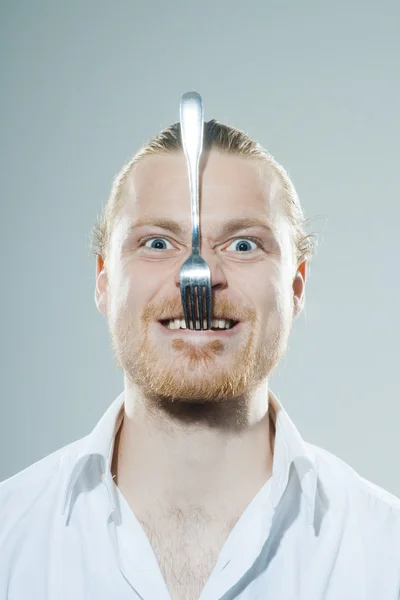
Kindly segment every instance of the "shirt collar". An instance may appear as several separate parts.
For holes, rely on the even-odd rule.
[[[113,453],[115,437],[122,422],[124,413],[124,392],[122,392],[108,408],[90,434],[78,441],[78,451],[73,454],[72,459],[72,463],[67,472],[67,478],[64,491],[62,512],[68,522],[72,507],[74,495],[73,491],[91,458],[94,457],[99,461],[103,477],[106,483],[111,479],[111,465]],[[115,507],[115,497],[110,493],[111,507],[112,511]],[[107,489],[112,489],[110,485]]]
[[[274,453],[271,486],[271,499],[273,510],[277,507],[288,483],[291,464],[293,463],[299,479],[302,491],[308,505],[309,522],[313,524],[317,483],[317,470],[315,456],[311,446],[304,441],[283,406],[275,395],[269,390],[269,406],[270,414],[275,426],[275,434]],[[64,493],[62,512],[68,522],[73,502],[73,491],[85,469],[90,458],[95,457],[100,461],[103,478],[109,492],[111,505],[110,513],[115,509],[117,504],[112,484],[111,467],[115,437],[123,420],[124,410],[124,392],[122,392],[108,408],[90,434],[80,440],[77,445],[78,451],[73,454],[71,466],[68,470]]]
[[[273,392],[269,390],[269,408],[271,417],[274,421],[276,433],[275,439],[271,489],[271,498],[273,509],[277,507],[285,491],[289,478],[291,465],[293,464],[300,482],[301,488],[307,503],[309,524],[313,526],[318,477],[316,457],[312,446],[304,441],[296,427],[281,403]]]

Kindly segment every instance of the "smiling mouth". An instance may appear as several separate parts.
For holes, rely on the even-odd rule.
[[[239,322],[229,319],[211,319],[211,331],[222,331],[228,329],[232,329],[237,326]],[[168,329],[174,330],[183,329],[187,329],[184,319],[180,319],[168,319],[159,321],[162,325]],[[193,326],[192,321],[190,321],[190,328],[188,329],[201,331],[200,327],[200,323],[197,319],[195,329]],[[204,330],[207,330],[207,323],[208,322],[204,321]]]

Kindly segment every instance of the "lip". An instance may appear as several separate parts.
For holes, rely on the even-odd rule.
[[[209,330],[178,329],[169,329],[158,321],[155,323],[159,331],[169,337],[175,336],[192,338],[203,338],[208,339],[225,338],[229,338],[234,336],[242,330],[244,323],[240,322],[233,328],[229,329]]]

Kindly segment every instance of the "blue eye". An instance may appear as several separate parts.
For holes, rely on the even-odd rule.
[[[250,251],[254,250],[258,247],[256,243],[250,239],[246,238],[242,238],[244,239],[238,239],[233,241],[227,248],[227,251],[232,244],[235,246],[233,250],[242,253],[247,253]],[[250,247],[252,243],[256,247]]]
[[[167,238],[154,237],[147,240],[144,246],[151,249],[160,250],[171,249],[173,248],[169,241],[165,239]],[[169,248],[164,244],[169,244],[170,246]],[[149,246],[148,244],[150,241],[151,245]]]

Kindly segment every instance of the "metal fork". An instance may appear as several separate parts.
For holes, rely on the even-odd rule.
[[[191,204],[192,224],[192,253],[180,268],[180,290],[186,328],[197,329],[197,321],[199,321],[200,329],[211,329],[211,274],[209,266],[200,254],[199,207],[199,164],[203,143],[203,133],[204,123],[202,98],[197,92],[187,92],[181,97],[180,108],[180,119],[182,143],[188,166]],[[203,326],[206,319],[207,327]],[[192,320],[193,327],[189,327]]]

